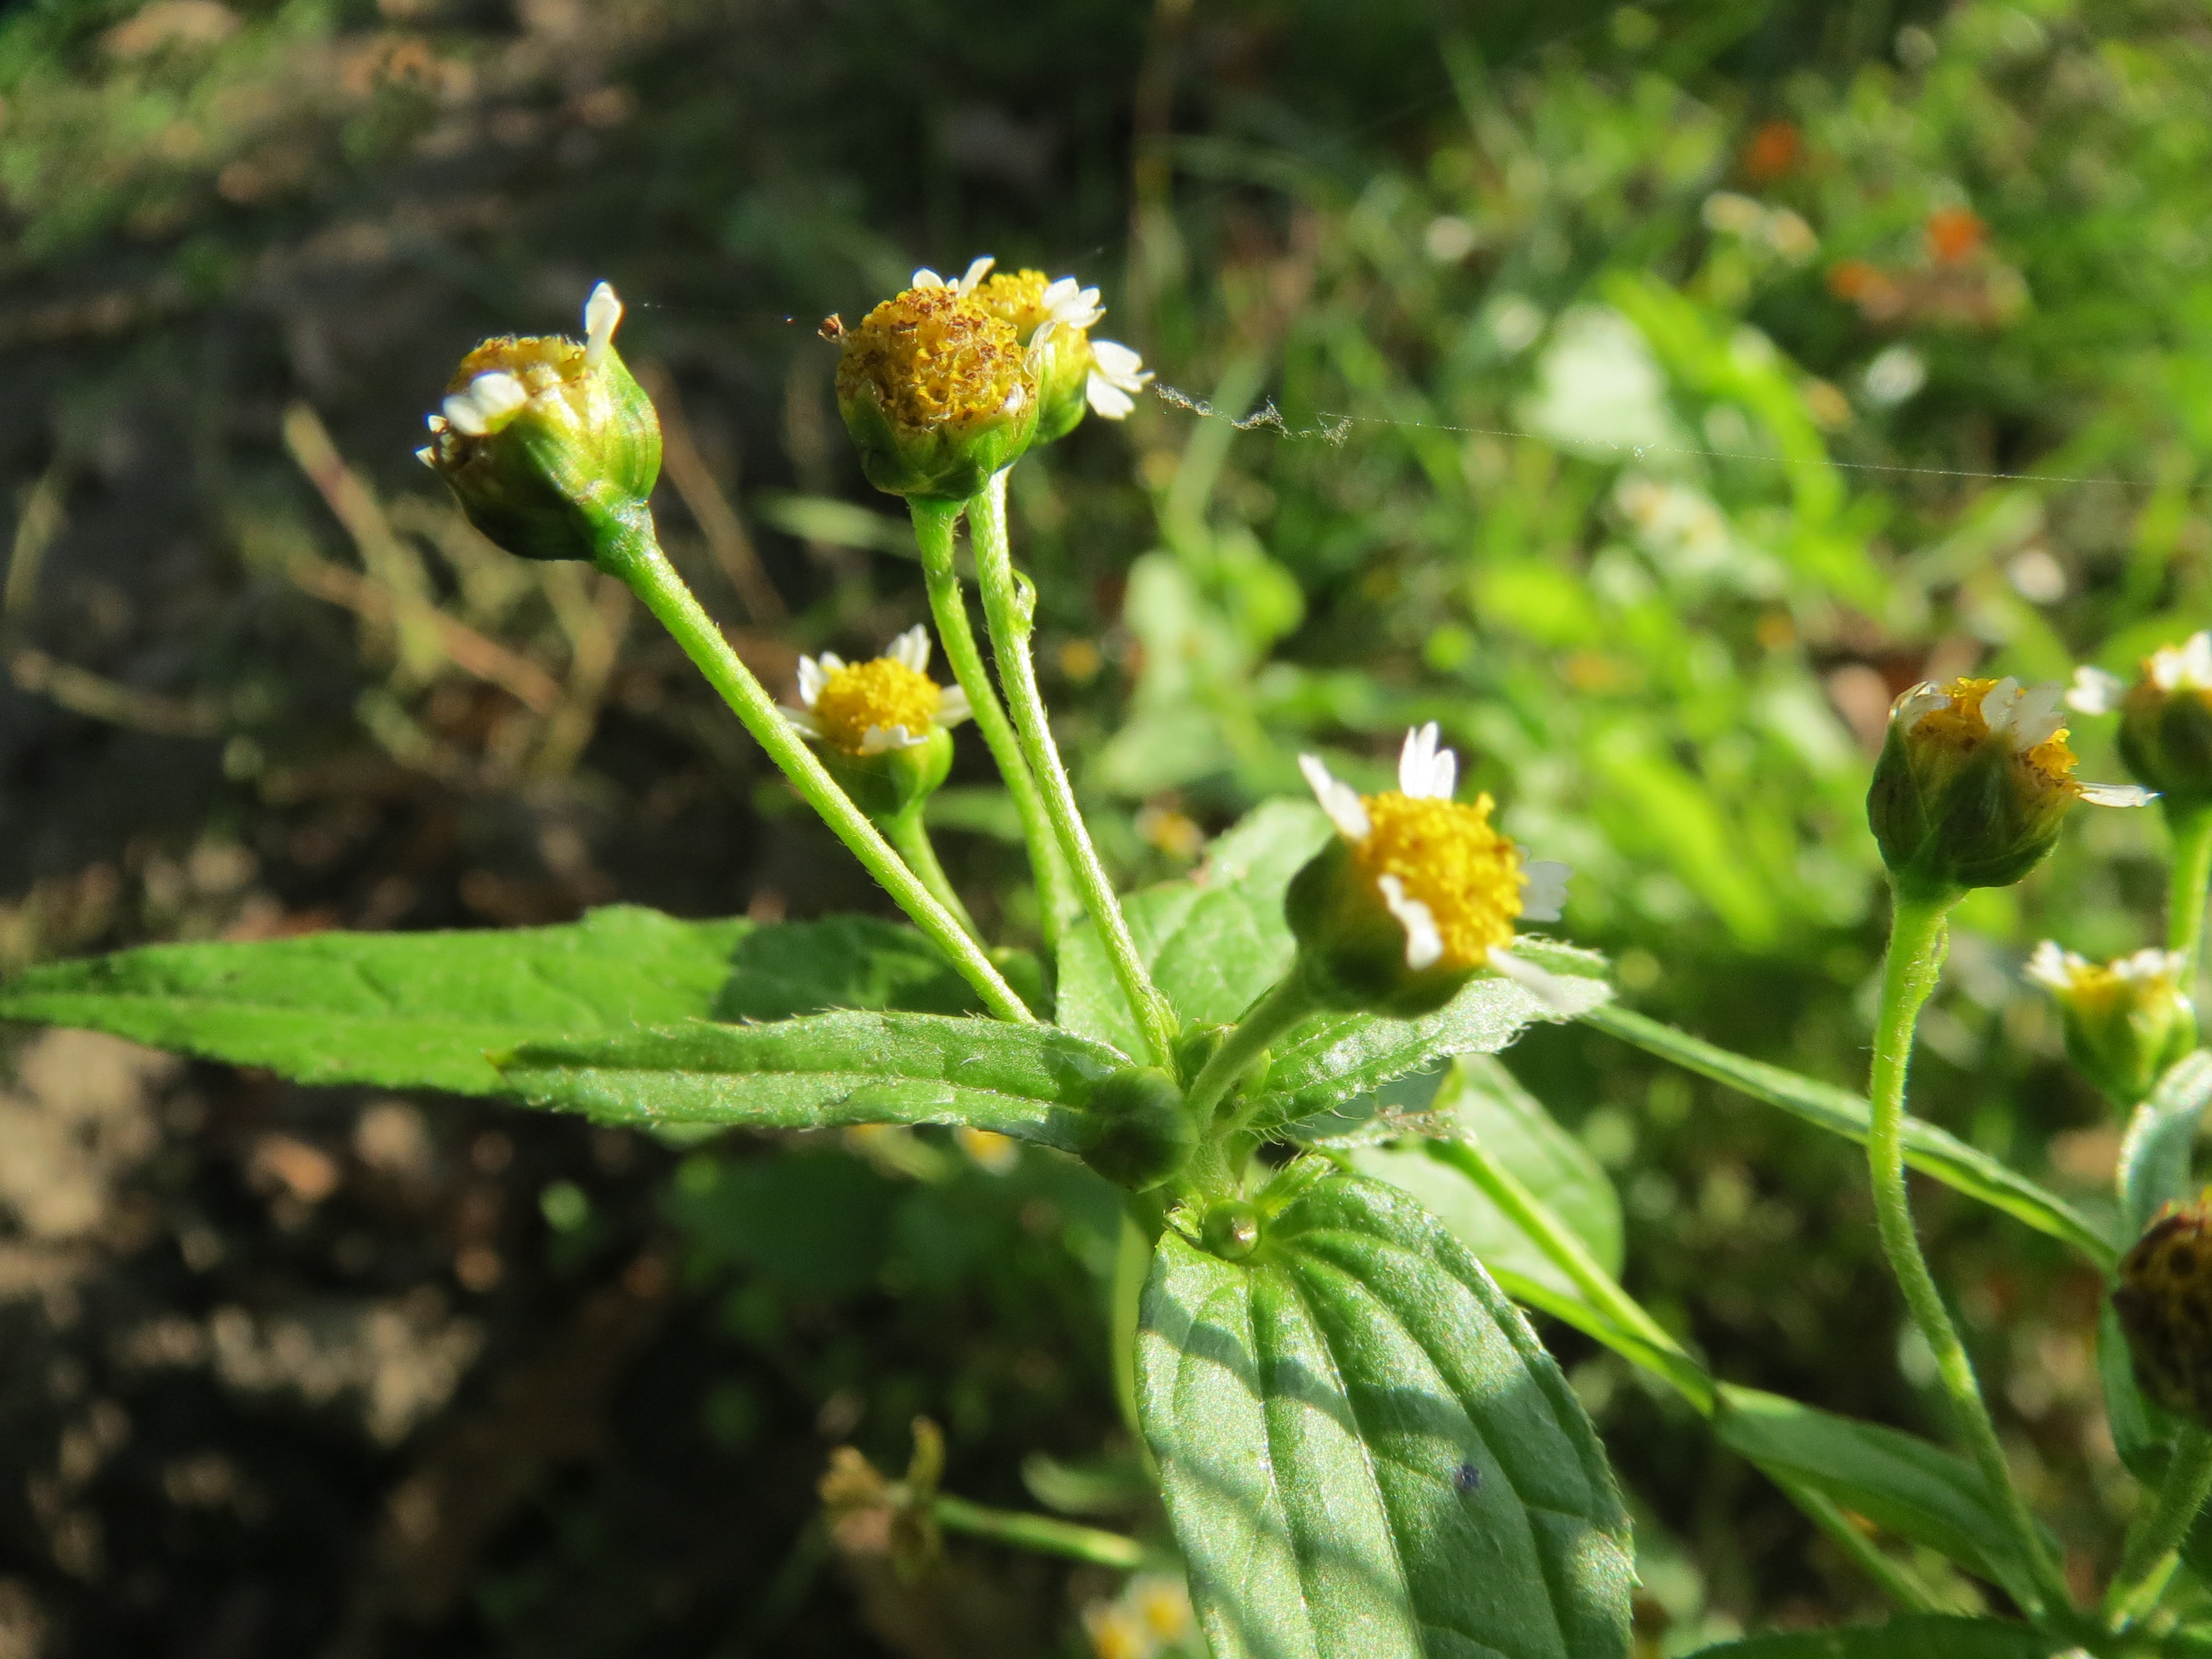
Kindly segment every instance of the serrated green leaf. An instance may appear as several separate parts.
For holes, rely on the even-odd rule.
[[[1881,1425],[1846,1419],[1763,1391],[1723,1385],[1715,1431],[1723,1443],[1772,1473],[1805,1484],[1900,1536],[1927,1545],[2002,1589],[2025,1605],[2040,1600],[2034,1580],[2018,1554],[2006,1518],[1973,1466],[1916,1436]]]
[[[1629,1651],[1632,1569],[1627,1520],[1594,1430],[1552,1358],[1464,1247],[1408,1197],[1382,1182],[1346,1175],[1315,1184],[1273,1219],[1258,1255],[1237,1263],[1208,1255],[1171,1229],[1162,1237],[1144,1299],[1139,1352],[1141,1415],[1214,1659],[1407,1659],[1502,1652],[1523,1659],[1620,1659]]]
[[[605,1122],[793,1128],[882,1124],[968,1124],[1066,1150],[1076,1151],[1079,1115],[1097,1079],[1127,1062],[1101,1044],[1051,1027],[909,1013],[841,1012],[766,1024],[695,1024],[584,1039],[530,1042],[495,1058],[506,1089],[535,1106],[581,1113]]]
[[[2069,1639],[2045,1634],[2019,1625],[1984,1619],[1925,1616],[1901,1618],[1881,1626],[1765,1636],[1698,1649],[1691,1659],[2056,1659],[2081,1651]]]
[[[1619,1275],[1623,1258],[1623,1224],[1618,1196],[1596,1160],[1492,1056],[1463,1055],[1447,1071],[1429,1111],[1435,1126],[1430,1135],[1352,1151],[1355,1168],[1410,1192],[1445,1224],[1494,1276],[1502,1270],[1540,1285],[1559,1296],[1581,1297],[1571,1279],[1455,1165],[1432,1153],[1442,1139],[1460,1136],[1475,1140],[1569,1227],[1608,1274]]]
[[[2123,1235],[2130,1243],[2140,1235],[2166,1203],[2186,1201],[2192,1194],[2191,1154],[2206,1106],[2212,1102],[2212,1053],[2200,1048],[2182,1058],[2163,1074],[2150,1097],[2137,1105],[2122,1146],[2119,1170]]]
[[[867,917],[763,927],[740,919],[686,922],[635,906],[599,908],[575,924],[519,930],[379,933],[328,933],[280,941],[155,946],[32,969],[0,988],[0,1018],[93,1029],[158,1047],[270,1069],[302,1082],[434,1087],[471,1095],[502,1092],[500,1077],[483,1055],[537,1036],[613,1031],[704,1017],[775,1017],[830,1006],[896,1006],[956,1013],[971,1006],[963,986],[918,934]]]
[[[1738,1054],[1608,1002],[1581,1016],[1586,1023],[1686,1069],[1700,1073],[1861,1146],[1867,1139],[1869,1113],[1867,1102],[1850,1091]],[[1998,1161],[1920,1119],[1908,1116],[1904,1126],[1905,1160],[1911,1167],[2079,1249],[2106,1272],[2116,1265],[2118,1253],[2101,1232],[2064,1200]]]
[[[1323,814],[1310,802],[1279,800],[1264,804],[1212,843],[1200,876],[1141,890],[1124,901],[1131,933],[1158,987],[1186,1024],[1214,1024],[1232,1023],[1287,969],[1296,946],[1282,910],[1283,894],[1291,879],[1334,832]],[[1060,960],[1058,1018],[1066,1027],[1133,1054],[1144,1053],[1142,1037],[1095,930],[1086,924],[1066,939]]]
[[[1602,957],[1549,942],[1523,940],[1516,951],[1538,963],[1556,976],[1565,1006],[1549,1007],[1513,981],[1491,975],[1473,980],[1441,1011],[1415,1020],[1387,1019],[1363,1014],[1330,1014],[1299,1023],[1273,1048],[1263,1085],[1255,1093],[1250,1122],[1261,1132],[1297,1124],[1301,1136],[1318,1127],[1314,1121],[1400,1078],[1427,1069],[1441,1059],[1464,1054],[1492,1054],[1507,1047],[1533,1022],[1576,1018],[1610,998]]]

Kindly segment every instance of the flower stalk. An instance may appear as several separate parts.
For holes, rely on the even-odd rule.
[[[2168,902],[2167,948],[2183,959],[2179,981],[2185,996],[2194,1001],[2208,902],[2212,896],[2212,805],[2196,805],[2180,809],[2169,804],[2166,814],[2172,838],[2171,884]]]
[[[1035,776],[986,668],[973,633],[955,563],[955,528],[962,509],[960,503],[921,498],[908,499],[921,555],[929,601],[943,648],[959,685],[966,692],[974,720],[993,756],[1015,806],[1037,891],[1042,932],[1047,948],[1054,949],[1081,909]]]
[[[641,503],[600,521],[595,564],[623,581],[653,613],[808,803],[974,989],[994,1017],[1018,1023],[1033,1023],[1035,1017],[981,951],[955,913],[939,900],[836,781],[697,602],[659,546],[650,514]]]
[[[1869,1086],[1871,1123],[1866,1147],[1881,1246],[1916,1326],[1935,1356],[1939,1382],[1950,1400],[1973,1460],[2011,1529],[2047,1604],[2027,1609],[2033,1615],[2062,1613],[2070,1606],[2068,1590],[2039,1530],[2011,1478],[2008,1462],[1971,1361],[1919,1245],[1905,1180],[1903,1150],[1906,1076],[1919,1012],[1935,988],[1948,945],[1948,913],[1959,896],[1907,896],[1900,891],[1894,902],[1892,934],[1885,961]]]
[[[994,473],[968,504],[972,541],[988,624],[1015,732],[1042,793],[1046,811],[1144,1037],[1150,1059],[1171,1069],[1178,1023],[1164,999],[1154,987],[1078,806],[1069,778],[1052,736],[1029,647],[1032,623],[1016,584],[1006,529],[1005,474]]]
[[[2185,1426],[2177,1442],[2155,1504],[2141,1514],[2130,1532],[2120,1567],[2108,1589],[2101,1610],[2108,1629],[2120,1632],[2154,1607],[2175,1570],[2181,1544],[2212,1491],[2212,1431],[2192,1423]]]

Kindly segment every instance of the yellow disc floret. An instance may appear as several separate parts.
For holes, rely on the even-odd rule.
[[[1961,678],[1942,689],[1950,703],[1920,715],[1911,733],[1916,743],[1943,748],[1960,760],[1994,736],[1983,708],[1984,699],[2002,683],[1998,679]],[[2069,730],[2062,725],[2044,739],[2025,750],[2021,757],[2033,775],[2031,781],[2052,789],[2072,790],[2070,775],[2077,762],[2068,744]]]
[[[1466,805],[1391,793],[1362,798],[1372,829],[1352,847],[1352,856],[1362,874],[1372,884],[1387,875],[1397,877],[1406,897],[1427,906],[1443,945],[1441,964],[1459,970],[1481,966],[1492,948],[1510,943],[1522,906],[1522,889],[1525,882],[1519,848],[1489,823],[1493,804],[1487,793]]]
[[[582,379],[587,366],[587,347],[583,343],[562,337],[506,337],[487,339],[465,356],[448,382],[447,392],[461,392],[471,385],[479,374],[500,370],[518,378],[533,396]]]
[[[870,392],[895,428],[918,434],[999,419],[1019,409],[1030,396],[1020,337],[1010,324],[951,288],[911,289],[877,306],[857,328],[844,335],[836,386],[841,404]]]
[[[884,656],[865,663],[838,667],[829,673],[809,710],[825,738],[852,755],[863,755],[866,738],[872,728],[885,731],[898,726],[917,738],[934,723],[939,710],[943,690],[927,675]]]
[[[1036,328],[1054,314],[1044,300],[1048,280],[1043,273],[1033,269],[994,275],[976,289],[973,295],[975,301],[993,315],[1012,325],[1018,339],[1028,343]]]

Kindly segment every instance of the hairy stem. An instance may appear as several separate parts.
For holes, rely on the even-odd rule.
[[[2015,1486],[1973,1368],[1918,1243],[1902,1160],[1905,1083],[1917,1018],[1938,977],[1947,944],[1947,912],[1956,897],[1930,899],[1898,896],[1894,902],[1893,931],[1885,963],[1869,1085],[1871,1120],[1867,1147],[1881,1242],[1915,1323],[1934,1355],[1938,1375],[1983,1480],[2004,1515],[2051,1613],[2071,1607],[2064,1582]]]
[[[1142,1565],[1146,1555],[1140,1544],[1127,1537],[1045,1516],[995,1509],[942,1493],[931,1499],[930,1514],[943,1529],[988,1539],[1012,1547],[1119,1571],[1133,1571]]]
[[[1006,526],[1006,473],[996,473],[969,505],[971,538],[989,632],[1016,732],[1042,791],[1051,823],[1154,1063],[1171,1069],[1177,1022],[1149,975],[1077,804],[1073,787],[1054,739],[1029,649],[1031,623],[1017,588]]]
[[[666,629],[805,800],[816,811],[925,935],[940,950],[995,1017],[1018,1023],[1034,1023],[1034,1017],[951,912],[934,896],[824,769],[696,599],[659,548],[649,514],[641,507],[608,522],[594,562],[626,583]]]
[[[2212,1432],[2193,1424],[2185,1426],[2177,1443],[2156,1502],[2130,1528],[2121,1565],[2106,1595],[2102,1609],[2109,1629],[2119,1631],[2154,1607],[2177,1565],[2179,1549],[2212,1491]]]
[[[2212,809],[2197,806],[2167,813],[2172,839],[2172,869],[2168,905],[2168,949],[2184,958],[2179,982],[2185,995],[2194,1001],[2209,890],[2212,886]]]
[[[1188,1105],[1203,1135],[1224,1098],[1261,1058],[1276,1038],[1316,1010],[1316,1006],[1301,956],[1285,976],[1243,1016],[1193,1080],[1187,1096]]]
[[[916,802],[906,810],[882,820],[879,825],[887,839],[931,893],[979,944],[982,943],[980,930],[943,869],[924,823],[922,804]]]

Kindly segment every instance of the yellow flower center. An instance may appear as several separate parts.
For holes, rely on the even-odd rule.
[[[1042,271],[1024,270],[1016,273],[994,275],[976,289],[972,299],[991,314],[1008,324],[1025,345],[1036,329],[1050,316],[1042,301],[1048,282]]]
[[[868,730],[902,726],[918,737],[935,721],[942,695],[941,688],[927,676],[888,656],[835,670],[829,674],[810,711],[827,739],[848,753],[861,754]]]
[[[464,358],[447,385],[448,392],[462,392],[483,374],[501,370],[517,378],[532,397],[581,379],[586,370],[586,345],[562,337],[505,337],[485,340]]]
[[[909,289],[882,303],[845,337],[836,374],[836,396],[848,403],[864,389],[872,390],[893,425],[915,432],[927,432],[946,423],[971,424],[1015,412],[1030,394],[1020,337],[1007,322],[949,288]]]
[[[1462,969],[1483,964],[1491,949],[1510,942],[1522,905],[1521,890],[1525,881],[1518,848],[1489,824],[1493,801],[1486,793],[1468,805],[1390,793],[1362,798],[1372,827],[1369,835],[1353,847],[1354,860],[1370,884],[1392,874],[1401,882],[1406,896],[1427,905],[1443,943],[1443,965]]]
[[[1910,734],[1917,744],[1939,744],[1949,751],[1954,761],[1960,762],[1992,736],[1982,707],[1986,695],[2000,683],[1997,679],[1960,678],[1942,689],[1951,703],[1922,715]],[[2077,762],[2067,742],[2069,729],[2063,726],[2021,757],[2036,775],[2035,781],[2050,788],[2074,789],[2070,774]]]

